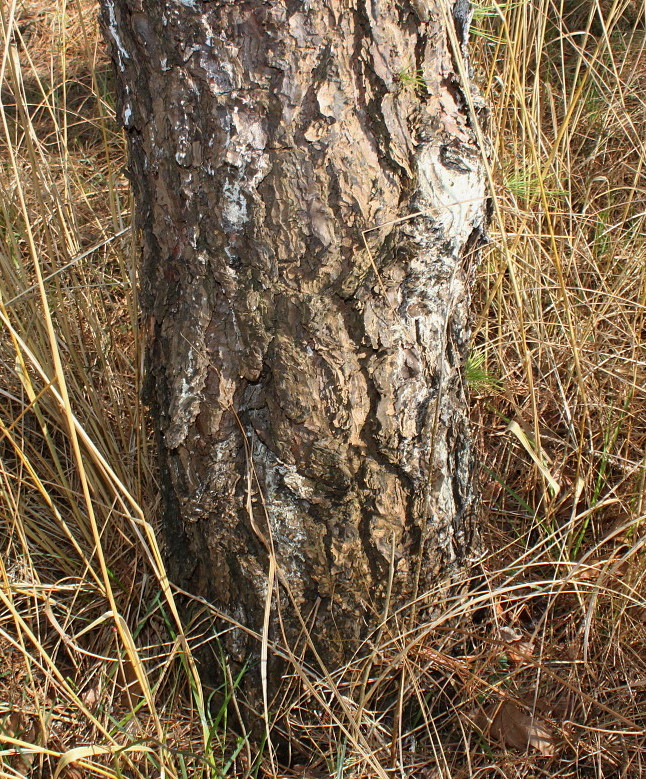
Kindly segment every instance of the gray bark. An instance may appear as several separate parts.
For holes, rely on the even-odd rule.
[[[142,298],[148,331],[149,396],[157,428],[164,499],[163,519],[172,576],[244,624],[261,631],[268,581],[268,547],[274,551],[280,583],[273,598],[272,635],[278,639],[278,607],[288,643],[300,634],[299,608],[323,657],[331,663],[346,659],[380,617],[393,564],[391,611],[404,606],[440,578],[457,572],[472,537],[473,463],[462,374],[468,339],[469,286],[474,254],[485,225],[483,169],[451,51],[441,0],[103,0],[103,19],[116,68],[120,116],[129,138],[131,173],[143,246]],[[249,649],[239,637],[228,645],[234,656]],[[460,40],[464,31],[464,8],[456,16]]]

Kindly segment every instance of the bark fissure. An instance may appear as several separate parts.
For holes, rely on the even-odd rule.
[[[390,562],[394,554],[393,607],[398,608],[437,577],[458,572],[464,526],[471,504],[471,457],[461,370],[468,341],[469,276],[464,258],[485,226],[484,175],[456,76],[443,15],[434,0],[408,2],[351,0],[186,3],[179,0],[104,0],[104,15],[115,57],[122,120],[129,134],[131,170],[143,243],[142,301],[149,324],[148,385],[158,431],[165,509],[164,520],[174,577],[213,600],[233,617],[257,629],[262,623],[267,582],[267,552],[247,513],[248,474],[251,467],[257,526],[273,545],[280,571],[297,605],[316,612],[312,629],[326,657],[339,659],[352,651],[383,604]],[[289,641],[301,632],[283,589],[276,600]],[[423,88],[407,89],[400,74],[412,69],[423,72]],[[245,644],[239,636],[231,638],[240,654]]]

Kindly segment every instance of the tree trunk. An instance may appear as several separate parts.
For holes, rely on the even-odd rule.
[[[469,277],[485,221],[483,169],[448,38],[447,17],[462,42],[469,22],[440,0],[103,0],[103,19],[116,67],[120,119],[127,130],[138,225],[143,240],[142,303],[147,323],[149,397],[158,434],[167,546],[171,574],[177,582],[217,604],[226,613],[260,633],[268,592],[270,549],[277,564],[271,634],[294,644],[305,620],[325,661],[342,662],[380,619],[391,577],[390,611],[403,607],[440,578],[456,573],[472,539],[472,457],[462,372],[468,340]],[[249,648],[240,634],[230,634],[229,652],[242,656]]]

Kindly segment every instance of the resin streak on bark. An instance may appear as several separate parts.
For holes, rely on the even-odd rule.
[[[279,568],[305,618],[316,607],[313,632],[328,658],[350,650],[381,611],[392,557],[395,565],[392,608],[400,606],[438,577],[452,574],[469,543],[472,463],[461,371],[468,338],[469,255],[484,226],[484,176],[449,47],[445,21],[453,13],[429,0],[267,0],[103,0],[104,22],[112,46],[120,97],[120,117],[129,134],[132,176],[143,243],[142,299],[150,330],[148,365],[151,402],[157,416],[165,500],[164,518],[174,578],[215,602],[237,620],[260,629],[269,567],[263,537],[272,541]],[[282,586],[277,597],[289,641],[301,628]],[[361,237],[366,229],[377,272]],[[248,512],[250,483],[255,529]]]

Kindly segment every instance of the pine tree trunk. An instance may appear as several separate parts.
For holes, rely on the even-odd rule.
[[[468,339],[469,281],[485,221],[483,168],[449,42],[447,18],[462,41],[468,21],[438,0],[103,0],[103,20],[116,68],[120,118],[127,131],[138,224],[143,243],[142,298],[148,331],[149,397],[158,434],[167,550],[173,579],[259,633],[263,626],[271,549],[278,567],[271,626],[273,638],[295,642],[305,620],[324,660],[341,662],[379,621],[392,573],[391,612],[421,595],[434,581],[457,572],[472,540],[472,456],[462,371]],[[229,652],[242,656],[249,649],[241,634],[230,634]]]

